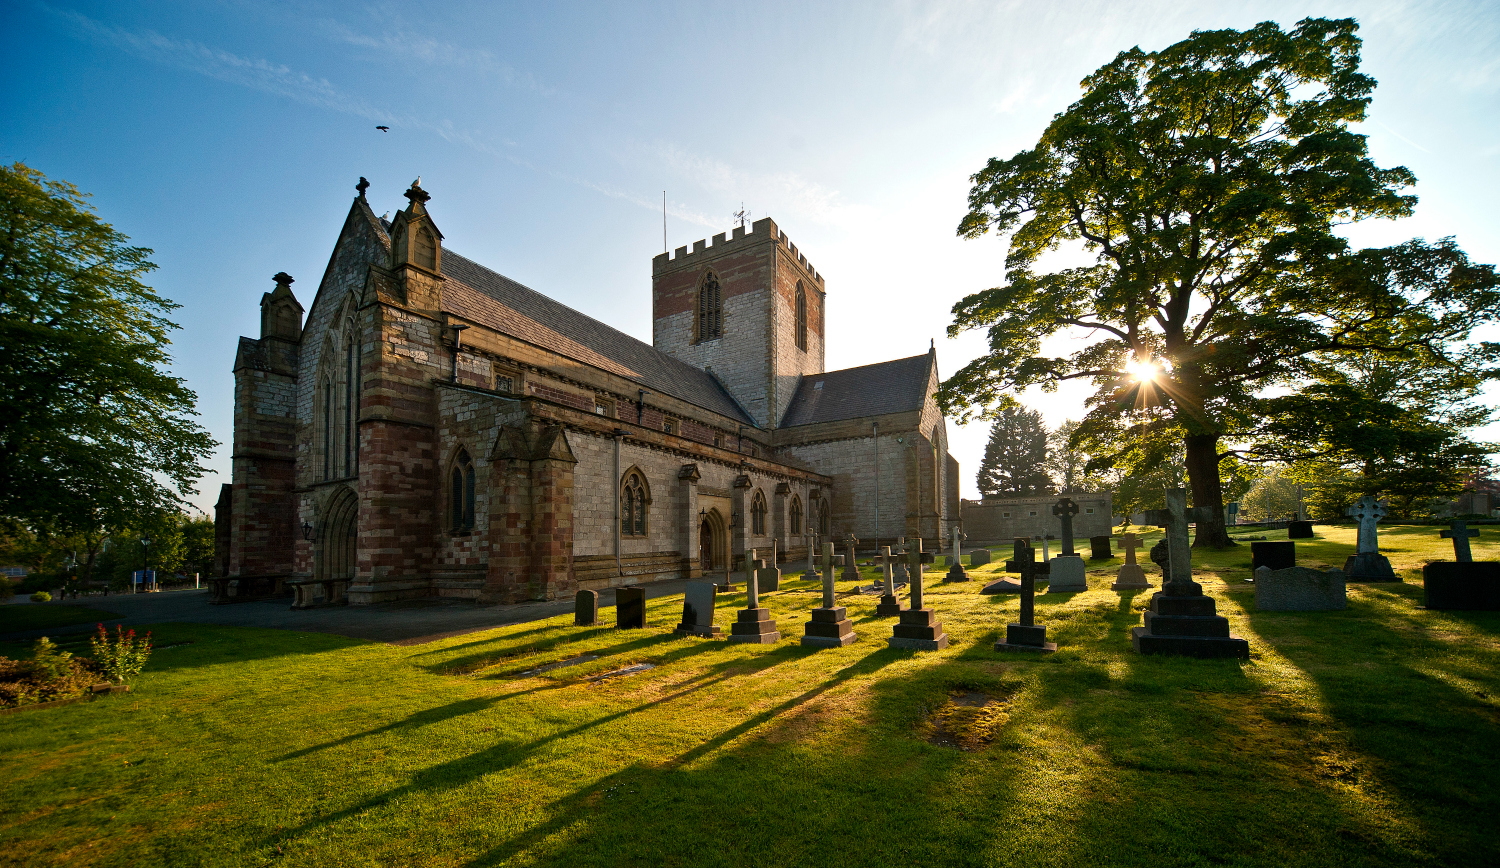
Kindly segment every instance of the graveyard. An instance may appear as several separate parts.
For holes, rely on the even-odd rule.
[[[680,635],[684,595],[646,599],[643,629],[616,629],[613,607],[600,608],[598,626],[575,626],[573,615],[405,646],[318,634],[167,623],[154,628],[158,650],[130,693],[76,706],[0,715],[0,751],[10,783],[1,851],[16,863],[114,865],[691,865],[1484,864],[1497,858],[1492,818],[1500,802],[1500,614],[1424,610],[1420,564],[1454,556],[1435,526],[1381,526],[1379,547],[1403,582],[1350,583],[1345,611],[1257,612],[1248,548],[1192,553],[1193,577],[1249,649],[1248,661],[1137,654],[1130,639],[1163,575],[1144,555],[1162,531],[1138,526],[1149,590],[1110,590],[1124,557],[1086,561],[1088,591],[1035,594],[1034,611],[1054,654],[995,651],[1021,610],[1020,594],[981,595],[981,585],[1005,575],[1005,547],[961,581],[944,581],[950,565],[927,563],[922,598],[948,643],[936,651],[891,647],[898,617],[877,615],[882,568],[863,556],[858,585],[838,570],[835,593],[854,640],[810,647],[800,640],[826,589],[793,566],[750,607],[747,581],[711,596],[718,638]],[[1338,566],[1355,551],[1355,526],[1318,526],[1314,539],[1296,540],[1299,565]],[[1487,528],[1470,541],[1476,560],[1500,559],[1500,534]],[[736,622],[758,636],[776,629],[779,641],[726,642]]]

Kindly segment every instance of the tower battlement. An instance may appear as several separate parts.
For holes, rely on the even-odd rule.
[[[698,240],[692,245],[691,252],[686,245],[678,247],[673,254],[663,253],[653,257],[653,274],[690,265],[698,257],[706,255],[716,257],[737,247],[763,243],[768,239],[784,248],[822,289],[824,279],[797,249],[784,232],[780,231],[771,217],[752,222],[748,233],[744,226],[735,227],[731,233],[720,233],[713,236],[711,240]]]

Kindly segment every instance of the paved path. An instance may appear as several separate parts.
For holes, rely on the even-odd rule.
[[[573,612],[573,599],[510,605],[479,605],[468,601],[434,598],[360,606],[348,606],[292,611],[289,598],[268,601],[213,605],[206,589],[169,591],[147,594],[80,597],[65,603],[116,612],[124,617],[105,623],[132,626],[165,623],[191,623],[254,627],[326,633],[403,645],[410,645],[506,625],[535,621]],[[94,621],[43,629],[0,633],[0,641],[28,641],[45,635],[54,637],[93,631]],[[646,584],[648,600],[684,593],[685,579]],[[613,588],[599,592],[601,609],[615,604]],[[63,602],[36,604],[27,601],[15,605],[59,605]]]

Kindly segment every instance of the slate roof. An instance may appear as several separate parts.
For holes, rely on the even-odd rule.
[[[925,405],[933,355],[928,354],[803,377],[780,424],[785,427],[831,422],[854,418],[919,410]]]
[[[633,380],[653,392],[671,396],[752,426],[754,422],[711,374],[672,357],[639,340],[583,314],[445,248],[442,259],[442,271],[447,280],[442,293],[443,310],[575,360]]]

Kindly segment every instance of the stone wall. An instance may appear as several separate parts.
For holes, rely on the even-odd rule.
[[[1009,543],[1018,537],[1034,538],[1049,533],[1055,540],[1061,537],[1061,521],[1050,511],[1063,495],[986,500],[982,502],[964,501],[961,507],[961,515],[968,545],[992,545]],[[1087,551],[1086,539],[1092,536],[1110,535],[1112,531],[1112,492],[1070,492],[1065,495],[1079,504],[1079,513],[1074,518],[1074,536],[1078,550]]]

